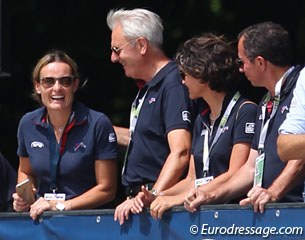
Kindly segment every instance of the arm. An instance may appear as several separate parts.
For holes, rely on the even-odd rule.
[[[117,168],[116,161],[112,160],[95,160],[95,172],[97,184],[96,186],[90,189],[81,195],[72,199],[64,201],[65,210],[70,210],[89,209],[97,207],[110,201],[114,199],[116,191],[116,170]],[[57,210],[56,207],[57,201],[48,201],[41,197],[35,202],[30,206],[30,215],[34,221],[37,217],[45,211],[50,210]]]
[[[28,178],[35,185],[35,178],[32,172],[32,171],[29,158],[25,157],[20,157],[19,160],[19,164],[17,181],[18,183]],[[30,207],[28,203],[23,200],[17,193],[14,193],[13,196],[13,206],[14,210],[18,212],[27,211],[29,208]],[[33,192],[35,191],[35,187],[34,185],[33,188]]]
[[[117,137],[117,141],[119,145],[126,146],[128,146],[128,144],[130,140],[130,133],[128,128],[119,127],[117,126],[113,126],[114,129]]]
[[[168,133],[168,140],[170,149],[170,153],[167,158],[164,164],[157,180],[153,187],[158,193],[172,186],[178,182],[182,175],[189,162],[190,157],[191,139],[191,135],[188,130],[182,129],[177,129]],[[144,206],[149,206],[151,202],[156,198],[154,196],[144,189],[142,188],[143,191],[139,193],[134,202],[134,206],[132,210],[135,214],[141,212]]]
[[[201,190],[206,192],[211,191],[216,188],[221,187],[244,165],[248,158],[250,150],[250,143],[239,143],[234,145],[232,151],[230,159],[229,169],[225,172],[217,177],[212,181],[202,186],[201,185]]]
[[[296,160],[289,160],[286,166],[278,177],[276,178],[268,189],[265,189],[257,186],[251,189],[248,194],[247,193],[248,198],[241,201],[240,205],[252,204],[255,212],[261,211],[259,212],[264,213],[264,207],[267,202],[277,202],[290,190],[305,177],[305,162]]]
[[[195,174],[194,158],[192,154],[191,156],[190,163],[187,178],[183,179],[176,184],[170,188],[166,190],[161,192],[159,196],[152,202],[150,206],[150,210],[151,216],[155,219],[161,219],[164,212],[174,206],[181,205],[183,204],[184,198],[188,191],[188,190],[194,186]]]
[[[196,189],[193,189],[190,191],[185,199],[185,207],[188,211],[192,212],[196,211],[197,207],[203,204],[218,203],[223,203],[241,196],[247,192],[251,187],[253,183],[253,179],[255,167],[255,160],[258,155],[256,150],[251,149],[247,162],[243,166],[225,183],[215,189],[207,192],[200,190],[204,187],[202,186]]]
[[[90,209],[95,208],[111,201],[114,199],[116,193],[117,181],[117,164],[115,160],[111,159],[112,160],[95,160],[95,172],[97,184],[96,186],[90,189],[81,195],[72,199],[66,201],[66,205],[67,209],[65,210],[86,209]]]
[[[304,159],[305,153],[305,147],[304,149],[305,143],[305,134],[280,134],[277,141],[277,148],[280,159],[285,162],[289,161],[291,159]]]

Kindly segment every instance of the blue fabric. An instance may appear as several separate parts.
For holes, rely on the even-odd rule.
[[[183,111],[191,112],[187,89],[182,84],[180,76],[175,62],[170,62],[162,69],[155,76],[148,84],[149,88],[140,112],[132,142],[129,148],[129,153],[127,159],[127,163],[125,172],[122,176],[122,184],[125,186],[132,186],[147,182],[155,182],[170,152],[167,140],[167,134],[171,131],[177,129],[186,129],[191,131],[191,117],[190,115],[188,120],[183,120]]]
[[[75,123],[71,130],[68,132],[67,139],[64,150],[60,156],[57,172],[57,179],[58,193],[66,193],[66,198],[69,199],[79,195],[96,185],[94,166],[96,160],[116,159],[117,155],[117,145],[115,132],[110,121],[107,116],[102,113],[94,111],[77,102],[74,105],[73,110],[75,114]],[[51,180],[50,175],[48,123],[43,120],[45,109],[41,108],[24,115],[19,124],[18,131],[18,147],[17,154],[22,157],[29,157],[32,169],[36,177],[38,186],[38,197],[50,192]]]
[[[278,130],[281,125],[286,118],[286,116],[289,111],[290,105],[293,95],[293,91],[295,87],[298,76],[294,74],[301,69],[297,66],[288,76],[281,89],[281,99],[277,111],[275,115],[270,121],[264,146],[265,156],[265,165],[264,170],[262,187],[267,188],[269,187],[282,171],[285,167],[286,163],[282,162],[279,157],[277,151],[277,146],[276,144],[278,136]],[[304,185],[303,182],[296,186],[283,197],[279,202],[302,202],[303,200],[302,194]],[[259,140],[260,130],[262,122],[261,120],[262,108],[263,101],[259,104],[259,109],[256,121],[255,130],[255,135],[253,139],[252,146],[253,149],[258,150],[258,146]]]
[[[252,103],[245,103],[240,109],[240,107],[247,99],[241,97],[234,106],[229,116],[223,132],[214,146],[210,151],[209,155],[210,159],[209,175],[215,177],[227,171],[229,167],[231,154],[234,144],[241,143],[251,143],[254,133],[254,124],[257,111],[257,105]],[[210,111],[205,103],[202,107],[202,111],[203,115],[199,114],[195,122],[192,144],[192,154],[194,155],[195,163],[196,178],[203,178],[203,148],[204,136],[203,132],[210,134],[204,129],[206,129],[205,125],[209,126],[209,115]],[[214,130],[209,142],[210,147],[215,136],[222,117],[233,95],[231,94],[225,97],[221,113],[214,126]]]

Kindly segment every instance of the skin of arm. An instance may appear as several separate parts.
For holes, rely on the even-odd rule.
[[[171,188],[162,192],[162,196],[158,196],[152,203],[150,207],[150,211],[153,218],[157,219],[161,219],[164,212],[174,206],[178,205],[182,205],[185,197],[190,188],[194,187],[195,172],[194,159],[192,155],[189,171],[187,178],[181,181],[175,185]],[[202,185],[201,189],[204,191],[211,191],[217,187],[222,186],[246,161],[248,157],[250,149],[250,143],[239,143],[234,145],[231,155],[229,168],[228,171],[220,175],[206,185]]]
[[[266,202],[276,202],[282,198],[287,192],[303,179],[305,175],[305,162],[296,160],[289,160],[286,166],[281,173],[273,182],[271,186],[267,189],[262,188],[257,186],[253,187],[247,194],[248,198],[245,199],[240,202],[240,205],[244,205],[251,204],[253,205],[254,212],[259,212],[263,213]]]
[[[183,204],[184,198],[187,193],[192,186],[194,185],[194,181],[196,177],[195,174],[194,158],[192,154],[191,156],[190,163],[187,177],[183,179],[176,184],[170,188],[166,190],[161,192],[159,196],[157,196],[155,200],[151,203],[150,207],[150,211],[151,215],[154,219],[161,219],[164,212],[174,206],[181,205]]]
[[[112,160],[95,160],[95,172],[97,184],[96,186],[79,196],[69,200],[64,201],[65,206],[65,210],[80,209],[86,209],[93,208],[97,207],[114,199],[116,191],[116,183],[117,179],[116,174],[117,165],[116,161]],[[57,201],[48,201],[41,197],[33,203],[30,207],[30,215],[34,220],[45,211],[50,210],[57,210],[55,206],[56,206]],[[20,164],[18,174],[18,179],[22,179],[26,176],[33,180],[33,177],[29,174],[31,171],[29,162],[29,158],[20,158]],[[14,207],[16,211],[24,206],[25,206],[23,201],[16,193],[13,195],[14,201]]]
[[[218,187],[210,191],[204,191],[201,189],[205,186],[198,187],[200,188],[193,189],[188,193],[185,199],[184,205],[187,210],[191,212],[195,212],[200,205],[214,203],[223,203],[243,195],[247,193],[252,186],[255,167],[255,160],[258,155],[256,150],[251,149],[247,162],[232,176],[231,176],[229,180]]]
[[[277,148],[279,156],[280,157],[282,161],[286,162],[290,160],[291,159],[304,159],[305,153],[305,147],[304,149],[305,143],[305,134],[280,134],[277,141]]]
[[[190,132],[184,129],[177,129],[168,133],[168,140],[170,149],[170,153],[153,188],[159,193],[163,190],[172,186],[179,180],[184,170],[189,162],[190,155],[191,141],[191,136]],[[130,211],[133,213],[138,213],[142,211],[144,205],[148,206],[155,198],[151,193],[142,186],[142,191],[136,197],[131,199],[127,199],[122,203],[115,209],[114,218],[115,221],[118,221],[121,226],[125,220],[128,220]]]
[[[130,140],[130,132],[128,128],[121,127],[115,126],[113,126],[114,129],[117,137],[117,141],[120,146],[125,146],[127,147]]]
[[[222,187],[224,183],[225,183],[245,164],[249,156],[250,148],[251,150],[250,143],[238,143],[233,146],[233,147],[230,159],[229,169],[225,172],[217,177],[212,181],[200,187],[202,191],[206,191],[207,192],[219,187]]]
[[[170,154],[168,156],[156,182],[153,187],[158,193],[166,189],[171,187],[179,181],[184,171],[188,165],[190,160],[191,138],[190,132],[184,129],[176,129],[169,132],[167,136],[170,150]],[[138,194],[134,201],[134,204],[132,208],[132,213],[137,213],[141,212],[144,206],[149,206],[155,198],[149,191],[145,191],[142,186],[143,191]]]

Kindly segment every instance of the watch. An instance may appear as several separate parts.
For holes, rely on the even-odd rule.
[[[159,196],[158,195],[158,194],[157,190],[153,189],[149,191],[151,192],[150,193],[155,197]]]
[[[65,204],[61,202],[57,202],[56,205],[56,209],[60,211],[66,210],[65,209]]]

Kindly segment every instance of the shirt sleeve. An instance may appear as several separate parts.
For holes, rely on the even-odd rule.
[[[289,112],[286,117],[286,118],[283,123],[279,129],[279,133],[282,134],[304,134],[305,132],[305,69],[303,69],[300,73],[296,86],[293,93],[293,97],[291,101]]]

